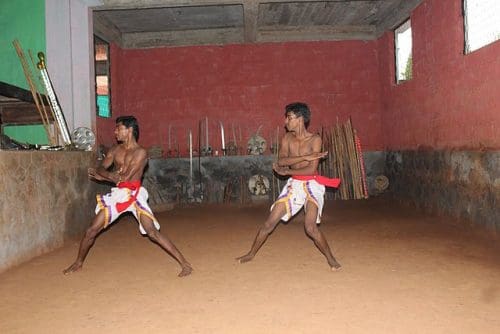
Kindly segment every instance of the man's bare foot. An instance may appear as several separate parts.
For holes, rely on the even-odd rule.
[[[82,263],[76,262],[75,261],[72,265],[64,270],[63,269],[63,274],[66,275],[71,273],[76,272],[80,270],[82,266]]]
[[[341,265],[335,260],[330,260],[332,261],[328,261],[332,271],[337,271],[341,269]]]
[[[237,258],[235,259],[240,263],[245,263],[251,261],[254,257],[254,255],[248,254],[245,255]]]
[[[182,266],[182,270],[181,271],[178,275],[178,277],[182,277],[187,276],[191,274],[193,270],[191,266],[188,264],[186,264]]]

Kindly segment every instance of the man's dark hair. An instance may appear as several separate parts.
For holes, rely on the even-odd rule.
[[[136,141],[138,140],[139,136],[139,128],[137,120],[134,116],[121,116],[116,118],[116,124],[121,123],[127,128],[133,128],[133,135]]]
[[[289,112],[292,112],[295,116],[299,117],[303,117],[305,127],[307,128],[309,124],[311,116],[311,113],[307,104],[305,103],[300,102],[296,102],[294,103],[288,104],[285,108],[285,115],[286,117]]]

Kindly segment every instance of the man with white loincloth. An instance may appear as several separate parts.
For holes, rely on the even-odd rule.
[[[78,254],[74,263],[62,272],[66,274],[80,270],[87,255],[98,233],[115,221],[120,215],[126,212],[131,212],[138,221],[140,232],[147,235],[150,239],[158,244],[178,261],[181,267],[180,277],[189,275],[192,271],[192,267],[171,241],[159,232],[160,226],[147,203],[148,197],[148,191],[140,184],[147,161],[147,151],[137,143],[139,132],[137,120],[132,116],[124,116],[116,118],[115,137],[119,143],[111,148],[99,168],[89,168],[89,177],[99,181],[108,181],[116,184],[107,195],[97,195],[96,215],[83,237],[81,241]],[[113,166],[113,171],[108,170]]]
[[[327,155],[327,152],[321,152],[322,141],[319,135],[310,133],[306,130],[310,120],[310,110],[306,104],[298,102],[287,105],[285,109],[285,126],[288,131],[282,139],[279,154],[279,160],[272,166],[275,172],[284,176],[291,176],[276,202],[272,205],[270,215],[258,232],[250,250],[246,255],[236,258],[241,263],[251,261],[265,241],[281,220],[287,221],[303,207],[305,211],[305,228],[307,235],[311,237],[315,244],[326,258],[331,269],[336,270],[341,267],[334,257],[324,236],[317,226],[320,222],[324,200],[325,186],[337,188],[341,180],[328,178],[317,174],[319,160]]]

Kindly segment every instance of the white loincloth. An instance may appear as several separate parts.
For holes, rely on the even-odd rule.
[[[103,210],[105,211],[105,221],[104,228],[105,228],[115,221],[122,214],[126,212],[131,212],[137,220],[139,224],[140,233],[145,236],[146,232],[140,221],[140,216],[144,215],[152,219],[155,227],[158,231],[160,229],[160,225],[154,216],[147,202],[148,198],[148,193],[146,189],[141,186],[138,191],[136,201],[131,204],[127,209],[119,213],[116,208],[116,204],[128,201],[133,195],[133,191],[127,188],[123,188],[113,187],[110,193],[103,195],[97,195],[97,203],[95,211],[96,214]]]
[[[306,181],[302,181],[289,178],[281,193],[275,203],[271,207],[271,211],[277,203],[284,203],[287,211],[285,215],[280,220],[287,221],[297,213],[303,207],[307,212],[307,206],[310,201],[318,208],[316,222],[318,225],[321,221],[321,216],[324,203],[325,186],[320,184],[316,181],[314,179]]]

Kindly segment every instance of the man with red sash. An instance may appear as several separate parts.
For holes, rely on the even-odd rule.
[[[340,264],[336,261],[324,236],[317,226],[320,222],[324,200],[325,186],[337,188],[340,183],[340,179],[331,179],[317,174],[319,160],[326,156],[327,152],[321,152],[322,141],[320,136],[306,131],[310,120],[310,110],[306,104],[298,102],[287,105],[285,109],[285,124],[287,132],[281,141],[278,161],[273,166],[274,171],[279,175],[290,176],[277,201],[272,205],[270,215],[260,228],[249,252],[237,259],[241,264],[252,260],[260,248],[281,220],[287,221],[303,207],[305,211],[305,231],[313,240],[315,244],[326,258],[329,265],[332,270],[340,269]]]
[[[62,272],[66,274],[80,270],[87,255],[98,233],[115,221],[120,215],[126,212],[131,212],[138,221],[140,232],[147,235],[151,240],[158,244],[178,261],[181,267],[180,277],[189,275],[192,271],[192,267],[171,241],[159,232],[160,226],[147,203],[148,193],[146,189],[141,186],[141,181],[147,162],[147,151],[137,143],[139,132],[137,120],[132,116],[123,116],[116,119],[115,136],[119,143],[110,149],[98,169],[89,168],[89,177],[96,180],[109,182],[117,184],[108,194],[97,196],[96,216],[92,221],[81,241],[78,254],[74,263]],[[113,166],[113,171],[108,170]]]

